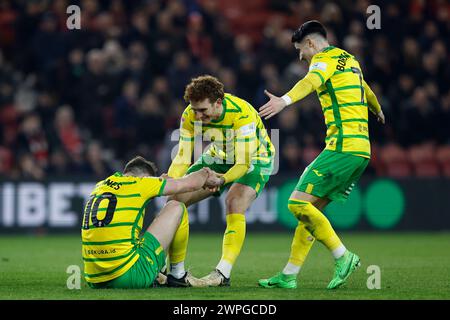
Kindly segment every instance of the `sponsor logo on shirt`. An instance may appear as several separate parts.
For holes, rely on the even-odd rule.
[[[325,62],[317,62],[313,64],[312,64],[309,69],[309,71],[315,70],[317,69],[322,71],[326,71],[327,65]]]
[[[240,136],[244,136],[249,135],[255,132],[256,130],[256,126],[254,122],[251,123],[243,126],[239,129],[239,134]]]

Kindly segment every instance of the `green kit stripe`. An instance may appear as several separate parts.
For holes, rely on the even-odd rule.
[[[308,202],[294,199],[289,199],[288,202],[288,204],[295,204],[293,205],[302,204],[308,204]]]
[[[232,124],[230,125],[226,125],[216,124],[208,123],[206,124],[201,124],[202,127],[213,128],[217,128],[230,129],[234,126]],[[192,121],[190,121],[193,126],[194,124],[194,122]]]
[[[339,107],[357,106],[367,106],[367,103],[355,102],[352,102],[348,103],[340,104]],[[333,109],[333,105],[323,108],[323,112],[324,112],[328,110]]]
[[[158,196],[161,196],[163,194],[165,186],[167,182],[167,180],[164,180],[162,184],[158,193]]]
[[[323,84],[325,81],[323,77],[319,72],[315,71],[312,71],[309,73],[313,73],[319,76],[321,80],[321,84]]]
[[[237,112],[241,112],[242,110],[237,104],[228,97],[225,97],[225,99],[231,103],[235,107],[238,109]]]
[[[351,85],[347,86],[335,87],[334,90],[337,91],[352,89],[357,89],[361,90],[362,87],[359,85]],[[327,90],[324,90],[317,95],[321,96],[328,93]]]
[[[240,142],[248,142],[256,140],[256,137],[249,137],[247,138],[236,138],[235,141]]]
[[[104,245],[115,244],[120,243],[129,242],[133,239],[117,239],[119,240],[103,241],[98,241],[86,242],[82,242],[83,245]]]
[[[369,140],[368,136],[362,135],[342,135],[342,138],[355,138]],[[334,137],[336,137],[339,135],[332,135],[328,137],[327,136],[325,140],[329,140]]]
[[[94,274],[90,274],[84,273],[85,276],[91,278],[99,277],[105,275],[111,274],[121,269],[122,268],[137,255],[138,251],[136,250],[130,258],[122,264],[116,268],[110,271]]]
[[[347,68],[342,71],[338,70],[333,73],[333,75],[336,75],[344,73],[353,72],[351,68]]]
[[[332,85],[330,80],[328,80],[325,84],[331,98],[332,104],[333,113],[336,124],[336,125],[339,129],[338,137],[336,143],[336,151],[341,152],[342,150],[342,144],[343,140],[342,133],[342,125],[341,116],[339,111],[339,107],[335,93]]]
[[[342,123],[347,122],[361,122],[366,123],[368,122],[367,119],[359,118],[351,118],[349,119],[341,120]],[[336,121],[332,121],[327,124],[327,128],[331,126],[331,125],[335,125],[336,123]]]
[[[119,195],[115,194],[114,196],[118,198],[130,198],[139,197],[142,195],[139,193],[135,193],[137,194],[131,194]],[[96,196],[94,197],[96,198],[100,198],[104,196],[101,194]]]
[[[123,207],[121,208],[116,208],[114,211],[114,212],[119,211],[136,211],[140,210],[140,208],[134,207]],[[105,211],[108,209],[106,208],[100,208],[96,211]]]

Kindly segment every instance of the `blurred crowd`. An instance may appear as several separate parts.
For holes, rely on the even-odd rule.
[[[381,30],[366,28],[367,8],[374,1],[356,0],[352,1],[202,0],[84,0],[78,1],[56,0],[0,0],[0,176],[8,178],[42,179],[53,176],[72,175],[101,178],[120,168],[131,157],[139,153],[156,162],[162,174],[168,167],[178,139],[171,134],[179,125],[179,118],[186,105],[182,98],[185,86],[192,77],[202,74],[214,74],[225,84],[225,90],[247,100],[257,109],[267,101],[264,89],[280,96],[306,74],[308,66],[300,62],[291,41],[292,31],[306,20],[317,19],[326,25],[331,44],[344,48],[357,57],[363,69],[365,78],[376,94],[386,115],[387,124],[383,126],[370,119],[370,133],[375,153],[367,174],[392,175],[450,175],[450,85],[450,5],[446,0],[380,2]],[[318,98],[314,94],[265,123],[269,129],[280,129],[278,148],[281,173],[299,173],[324,147],[325,126]],[[72,3],[81,7],[81,30],[68,30],[66,23],[69,15],[66,10]],[[416,170],[415,162],[418,153],[421,162],[431,161],[425,171]]]

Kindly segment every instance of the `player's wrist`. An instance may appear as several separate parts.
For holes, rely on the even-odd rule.
[[[209,175],[208,169],[207,171],[205,168],[203,168],[197,172],[200,174],[201,174],[202,178],[204,178],[205,182],[208,179]]]
[[[281,98],[284,102],[285,103],[284,107],[285,107],[291,104],[292,103],[292,99],[286,94],[281,97]]]

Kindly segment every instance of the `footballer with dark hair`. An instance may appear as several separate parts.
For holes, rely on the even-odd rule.
[[[293,33],[292,41],[299,54],[300,60],[305,60],[309,65],[309,72],[291,90],[280,98],[265,91],[270,100],[260,108],[260,116],[268,119],[280,112],[288,106],[302,99],[314,91],[317,93],[323,112],[327,129],[325,141],[325,148],[311,164],[306,167],[288,201],[288,208],[299,221],[292,241],[290,258],[283,271],[270,278],[259,280],[259,285],[269,288],[279,287],[284,288],[297,288],[297,275],[311,248],[315,239],[323,243],[335,258],[335,273],[327,288],[334,289],[343,285],[352,272],[360,265],[360,258],[345,247],[322,211],[333,200],[345,202],[370,160],[370,147],[368,123],[368,110],[372,112],[380,122],[385,123],[384,115],[375,95],[365,81],[360,65],[354,56],[344,50],[328,44],[326,28],[319,22],[314,20],[305,23]]]

